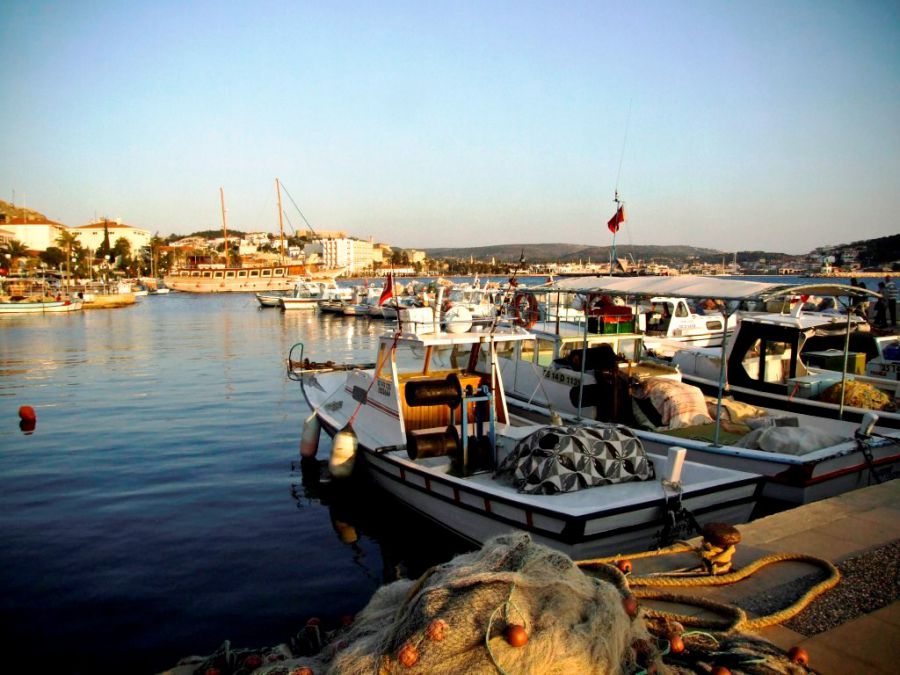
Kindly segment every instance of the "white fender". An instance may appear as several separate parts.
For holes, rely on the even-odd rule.
[[[333,478],[338,479],[346,478],[350,476],[353,470],[358,444],[358,440],[355,433],[349,425],[335,434],[333,438],[331,456],[329,460],[329,468]]]
[[[317,453],[321,428],[319,419],[314,411],[304,422],[302,436],[300,444],[300,453],[301,457],[308,458],[314,457]]]
[[[472,326],[472,314],[466,307],[459,305],[454,305],[444,313],[443,319],[446,325],[446,333],[464,333],[469,331]]]

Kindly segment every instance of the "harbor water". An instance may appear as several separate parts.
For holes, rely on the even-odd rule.
[[[454,554],[460,546],[371,493],[354,494],[352,501],[319,490],[308,467],[301,471],[298,448],[307,408],[298,384],[285,377],[285,358],[292,344],[303,341],[309,353],[350,360],[368,358],[385,322],[300,311],[259,310],[252,294],[147,296],[128,308],[77,312],[65,315],[3,317],[0,326],[0,627],[5,662],[40,663],[58,673],[153,673],[172,666],[185,655],[211,653],[227,638],[236,646],[265,646],[288,640],[314,615],[327,624],[360,610],[379,585],[400,575],[414,575]],[[20,431],[17,410],[26,404],[37,411],[37,427],[31,435]],[[329,455],[328,438],[323,433],[319,459]]]
[[[321,488],[311,467],[300,467],[298,448],[307,409],[298,384],[285,377],[285,358],[292,344],[304,342],[307,357],[346,361],[371,360],[373,346],[386,325],[382,321],[298,311],[259,310],[253,295],[173,295],[145,297],[132,307],[48,316],[10,316],[0,319],[0,625],[5,663],[60,673],[154,673],[174,665],[182,656],[211,653],[227,638],[236,646],[265,646],[288,640],[314,615],[327,625],[360,611],[378,585],[401,576],[414,576],[466,547],[369,490],[342,496]],[[38,413],[34,433],[21,431],[17,411],[26,404]],[[318,458],[327,458],[330,446],[323,434]]]

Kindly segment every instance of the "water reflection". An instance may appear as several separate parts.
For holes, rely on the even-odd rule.
[[[369,577],[375,578],[377,572],[371,568],[378,565],[377,577],[383,584],[402,578],[416,578],[430,568],[472,548],[470,544],[444,532],[403,506],[393,501],[361,472],[344,481],[332,480],[328,474],[327,461],[314,458],[304,458],[294,463],[294,469],[302,474],[300,483],[293,486],[292,495],[300,509],[313,502],[327,507],[333,530],[338,540],[352,552],[353,560]],[[373,561],[367,556],[364,544],[370,541],[376,545],[381,560]]]

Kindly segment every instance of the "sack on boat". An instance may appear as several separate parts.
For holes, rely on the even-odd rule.
[[[404,580],[379,588],[340,641],[340,646],[327,672],[348,675],[386,674],[421,675],[460,673],[509,673],[553,675],[627,673],[639,670],[632,644],[650,638],[644,621],[631,621],[622,607],[622,594],[611,582],[586,576],[566,555],[532,542],[526,533],[502,535],[485,543],[483,548],[432,568],[416,581]],[[528,648],[514,647],[504,637],[504,631],[512,624],[526,628]]]
[[[733,444],[737,447],[761,450],[774,453],[801,456],[849,440],[849,439],[835,434],[808,427],[776,426],[765,426],[754,430]]]
[[[519,441],[514,449],[501,463],[497,470],[498,475],[508,474],[520,492],[531,494],[554,494],[574,491],[596,486],[624,482],[654,479],[654,467],[646,456],[641,442],[629,428],[610,425],[593,427],[555,426],[544,427]]]
[[[689,384],[665,378],[650,378],[632,395],[636,398],[643,399],[649,399],[661,416],[661,427],[669,429],[675,429],[711,423],[713,419],[708,415],[705,397],[699,388]]]

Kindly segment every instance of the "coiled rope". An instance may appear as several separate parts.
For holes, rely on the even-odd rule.
[[[646,609],[646,616],[651,620],[676,621],[686,625],[708,627],[726,633],[742,630],[757,630],[787,621],[800,613],[817,598],[838,584],[841,574],[832,563],[824,559],[800,553],[778,553],[766,555],[738,570],[731,570],[731,561],[740,537],[736,529],[727,526],[724,535],[720,525],[713,525],[719,531],[711,531],[709,525],[704,530],[704,539],[700,547],[681,542],[661,550],[586,560],[575,562],[580,568],[590,570],[638,598],[695,606],[710,610],[724,616],[725,620],[705,619],[653,609]],[[827,571],[827,577],[814,585],[788,607],[764,616],[749,618],[745,611],[734,605],[702,597],[676,594],[668,591],[655,590],[649,587],[664,588],[715,586],[733,584],[749,577],[764,567],[786,561],[807,563]],[[629,572],[630,560],[656,558],[680,553],[695,553],[700,560],[700,566],[691,569],[637,576],[623,573],[615,564],[623,565]]]

